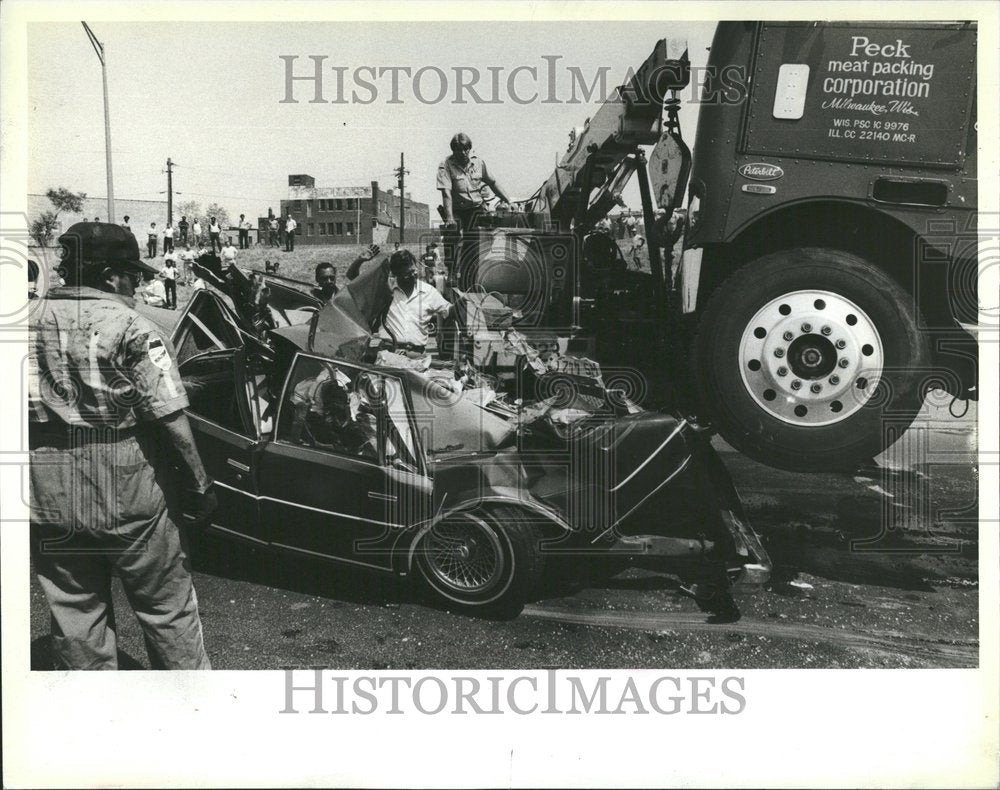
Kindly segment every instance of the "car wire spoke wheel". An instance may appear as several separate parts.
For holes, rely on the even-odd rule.
[[[505,558],[498,534],[482,519],[471,513],[461,517],[439,523],[425,536],[422,547],[428,570],[444,585],[465,593],[476,593],[489,590],[502,580],[505,569]]]
[[[742,379],[747,391],[760,408],[784,422],[803,427],[831,425],[850,417],[870,399],[878,386],[884,363],[883,344],[875,323],[867,313],[846,297],[829,291],[805,290],[786,293],[767,302],[746,325],[740,342],[739,353]]]
[[[498,503],[485,508],[454,513],[433,526],[421,535],[413,553],[415,567],[422,582],[437,598],[471,612],[496,617],[516,616],[541,578],[545,562],[540,550],[541,532],[518,506]]]

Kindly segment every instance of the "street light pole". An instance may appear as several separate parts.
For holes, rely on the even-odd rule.
[[[81,22],[100,61],[102,69],[103,96],[105,129],[106,159],[107,193],[108,222],[115,223],[115,216],[113,178],[111,152],[111,143],[109,109],[107,79],[106,64],[104,46],[97,38],[86,22]]]

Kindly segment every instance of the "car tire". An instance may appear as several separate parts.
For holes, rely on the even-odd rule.
[[[922,332],[913,296],[882,269],[857,255],[826,248],[796,248],[768,254],[742,267],[716,290],[705,309],[694,343],[693,366],[699,400],[719,433],[738,450],[765,464],[794,471],[839,471],[851,469],[878,454],[910,424],[920,408],[931,355],[926,335]]]
[[[424,586],[441,602],[465,611],[498,618],[517,616],[541,578],[545,563],[539,548],[541,534],[518,507],[501,505],[485,509],[458,513],[443,519],[424,534],[415,548],[415,563]]]

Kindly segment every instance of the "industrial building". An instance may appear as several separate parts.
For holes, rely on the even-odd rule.
[[[382,244],[400,241],[411,243],[425,239],[431,231],[429,205],[412,200],[408,192],[403,198],[392,190],[382,190],[377,181],[372,181],[369,186],[316,187],[314,177],[304,174],[296,174],[288,176],[288,198],[280,201],[281,216],[290,215],[297,221],[296,244],[347,244],[364,246],[374,242]],[[405,240],[399,237],[400,205],[402,201],[405,223]]]

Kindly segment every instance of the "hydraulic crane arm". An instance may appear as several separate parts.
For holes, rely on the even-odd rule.
[[[635,169],[641,164],[635,156],[638,146],[658,144],[663,136],[663,107],[672,102],[675,116],[677,100],[669,98],[672,92],[682,89],[688,84],[690,73],[686,39],[661,39],[627,84],[616,89],[614,96],[606,100],[586,123],[582,131],[571,133],[570,147],[553,173],[540,188],[529,209],[530,214],[542,216],[546,222],[568,229],[571,219],[584,217],[590,222],[607,212]],[[672,135],[676,122],[674,117],[668,127],[668,135]],[[602,190],[592,199],[594,189]]]

